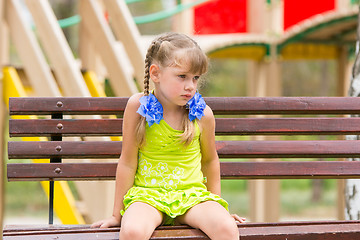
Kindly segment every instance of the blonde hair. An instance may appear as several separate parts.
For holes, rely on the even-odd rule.
[[[186,35],[178,33],[166,33],[153,40],[148,49],[145,60],[144,94],[145,95],[149,95],[150,74],[149,69],[154,62],[162,67],[179,66],[190,66],[189,72],[201,75],[207,72],[208,65],[208,61],[207,57],[196,42]],[[189,120],[188,115],[188,111],[186,111],[187,114],[183,116],[182,124],[184,132],[180,136],[181,141],[183,142],[185,146],[189,145],[193,139],[195,132],[194,123]],[[141,117],[136,130],[137,141],[140,147],[144,145],[145,141],[145,131],[146,121],[144,117]]]

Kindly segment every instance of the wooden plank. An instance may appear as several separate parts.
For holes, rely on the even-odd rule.
[[[130,12],[128,7],[124,1],[111,0],[103,1],[103,2],[112,20],[111,22],[112,28],[116,36],[123,44],[125,49],[134,69],[134,74],[136,78],[138,83],[142,86],[143,84],[145,64],[144,61],[145,57],[145,53],[142,48],[141,41],[141,35],[136,25]]]
[[[26,4],[31,13],[34,20],[39,37],[54,70],[60,85],[61,85],[63,93],[68,96],[91,96],[82,77],[81,72],[70,48],[67,42],[64,34],[58,23],[55,15],[50,5],[49,1],[38,1],[26,0]]]
[[[0,27],[0,62],[1,66],[4,66],[10,62],[10,45],[9,30],[7,24],[6,26],[5,11],[5,0],[0,0],[0,20],[1,18]]]
[[[8,30],[5,24],[4,17],[5,10],[4,12],[5,0],[0,0],[0,66],[4,66],[6,61],[7,63],[9,59],[9,47]],[[4,99],[5,97],[3,83],[4,85],[4,73],[2,76],[2,81],[0,85],[0,99],[2,99],[0,106],[0,132],[1,136],[0,141],[0,153],[4,158],[5,146],[6,145],[5,138],[6,134],[5,128],[6,124],[5,120],[7,117],[7,111],[5,107]],[[5,182],[4,178],[5,168],[5,159],[0,164],[0,236],[2,236],[3,232],[4,209],[5,199]]]
[[[121,229],[119,227],[115,227],[103,229],[96,229],[91,228],[91,225],[87,224],[68,225],[66,224],[57,224],[51,225],[45,224],[23,225],[19,224],[17,225],[6,225],[4,229],[4,233],[8,235],[15,235],[19,233],[33,232],[58,231],[70,232],[83,231],[92,231],[90,232],[99,231],[118,231]],[[296,225],[299,226],[306,226],[310,225],[314,226],[321,225],[346,225],[351,226],[360,224],[360,220],[319,220],[315,221],[294,221],[272,222],[248,222],[244,224],[237,223],[238,228],[244,227],[248,228],[257,227],[269,227],[292,226]],[[156,230],[179,229],[185,229],[192,228],[187,225],[176,225],[172,226],[160,226],[156,228]]]
[[[104,142],[100,141],[55,141],[43,142],[29,141],[27,142],[9,142],[8,144],[9,158],[18,158],[41,159],[45,159],[53,157],[68,158],[80,158],[84,159],[89,158],[119,158],[121,151],[122,142],[117,141],[108,141]]]
[[[23,64],[24,68],[33,88],[38,96],[61,96],[60,92],[50,69],[33,32],[32,31],[29,24],[25,19],[22,11],[23,7],[19,1],[15,0],[8,0],[6,6],[6,15],[12,40],[16,48],[18,54]]]
[[[94,0],[90,0],[86,1],[80,1],[79,11],[82,19],[83,25],[91,39],[91,41],[105,64],[110,77],[111,85],[117,96],[129,96],[139,91],[138,90],[132,77],[126,73],[125,69],[128,64],[123,60],[119,54],[119,48],[116,48],[116,40],[110,28],[103,15],[102,9],[98,2]]]
[[[344,135],[351,134],[355,135],[359,134],[360,126],[360,118],[216,118],[216,131],[217,135],[291,135]]]
[[[70,136],[118,136],[122,134],[122,119],[75,119],[77,120],[69,119],[61,119],[57,120],[53,119],[31,119],[27,120],[19,119],[9,119],[9,133],[11,137],[22,136],[51,136],[55,135]]]
[[[251,118],[217,118],[215,131],[217,135],[294,135],[298,134],[305,135],[356,135],[360,133],[360,118],[293,118],[273,119]],[[11,137],[16,136],[49,136],[53,135],[74,136],[97,136],[101,135],[105,136],[116,136],[122,134],[122,119],[79,119],[75,120],[69,119],[58,120],[48,119],[9,119],[9,133]]]
[[[116,169],[117,163],[46,163],[37,163],[35,164],[8,164],[8,179],[11,181],[28,181],[32,179],[31,181],[50,180],[48,179],[59,180],[111,180],[115,179]]]
[[[292,162],[283,161],[279,162],[221,162],[221,178],[224,179],[313,179],[320,178],[325,179],[360,178],[360,164],[355,162],[345,161],[312,161]]]
[[[246,97],[208,97],[204,99],[216,114],[227,115],[250,114],[343,114],[360,114],[360,98],[350,97],[272,97],[264,98]],[[67,98],[32,98],[10,99],[10,114],[15,115],[36,114],[40,115],[45,114],[62,112],[75,115],[84,114],[99,114],[100,109],[102,114],[119,114],[123,112],[128,98],[115,97],[107,98],[87,98],[69,97]],[[62,108],[56,105],[57,102],[62,102]]]
[[[318,178],[325,179],[329,179],[360,178],[360,162],[340,161],[324,161],[320,162],[316,161],[290,162],[221,162],[221,178],[224,179],[314,179]],[[115,179],[117,163],[39,163],[35,164],[31,163],[10,163],[6,166],[8,167],[7,176],[9,181],[32,181],[47,180],[51,179],[56,180],[111,180]]]
[[[340,221],[329,222],[316,222],[312,223],[306,222],[303,225],[301,222],[279,223],[260,223],[238,224],[239,231],[241,240],[253,240],[257,239],[268,240],[288,239],[295,240],[317,240],[321,239],[334,240],[342,239],[343,240],[351,240],[360,238],[360,223],[357,221],[352,222]],[[17,239],[21,240],[34,239],[41,239],[45,240],[56,239],[70,240],[77,239],[86,239],[90,240],[95,239],[118,239],[119,228],[97,229],[92,229],[87,226],[83,228],[67,226],[59,228],[55,226],[53,227],[21,231],[4,231],[4,240],[8,240]],[[205,234],[199,230],[184,226],[164,226],[156,229],[150,239],[154,240],[167,239],[208,239]]]
[[[300,158],[337,158],[358,157],[360,153],[360,141],[344,141],[338,140],[340,141],[220,141],[216,142],[216,148],[220,157],[225,158]]]
[[[352,97],[223,97],[219,98],[209,97],[205,99],[207,104],[211,107],[216,114],[225,114],[223,115],[232,114],[353,114],[360,112],[360,99]]]
[[[315,158],[337,158],[360,157],[360,140],[352,141],[343,141],[339,140],[337,141],[216,141],[216,147],[219,157],[224,158]],[[46,142],[30,141],[24,142],[10,141],[8,144],[8,155],[10,159],[44,159],[52,157],[69,158],[119,158],[121,151],[121,142],[115,141],[58,141]]]
[[[75,115],[90,114],[95,114],[97,115],[101,113],[102,115],[111,114],[122,114],[125,108],[128,98],[119,97],[103,98],[99,97],[99,98],[92,97],[88,98],[82,97],[70,97],[48,98],[33,98],[9,98],[9,109],[10,115],[46,115],[60,113]]]

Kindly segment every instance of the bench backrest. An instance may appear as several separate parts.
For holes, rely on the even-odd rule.
[[[300,158],[300,161],[272,161],[268,162],[240,161],[221,162],[221,178],[259,179],[288,178],[360,178],[360,162],[343,160],[337,158],[360,158],[360,140],[345,140],[344,135],[360,135],[360,118],[354,117],[350,118],[349,114],[360,114],[360,98],[340,97],[282,97],[266,98],[242,97],[204,98],[216,116],[216,133],[219,137],[216,146],[220,158],[248,159],[253,158]],[[108,138],[111,136],[120,136],[122,132],[122,115],[128,98],[114,97],[110,98],[61,97],[57,98],[10,98],[9,111],[13,117],[9,122],[9,132],[11,137],[46,137],[47,141],[8,141],[8,155],[10,159],[51,159],[50,163],[8,163],[8,177],[9,181],[24,180],[109,180],[115,178],[116,162],[102,161],[104,159],[117,159],[121,152],[121,141]],[[293,140],[269,139],[267,135],[334,135],[331,140]],[[332,161],[307,161],[301,158],[330,158]],[[99,161],[77,161],[75,164],[74,159],[99,159]],[[250,137],[253,135],[262,135],[266,137]]]

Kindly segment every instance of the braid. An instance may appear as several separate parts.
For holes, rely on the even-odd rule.
[[[158,49],[161,43],[161,42],[154,40],[149,47],[145,58],[145,64],[144,85],[144,95],[147,96],[149,95],[150,75],[150,67],[152,63],[153,58],[153,54],[154,54],[156,49]],[[146,118],[142,116],[139,122],[136,127],[136,138],[138,145],[138,147],[142,147],[145,143],[145,134]]]
[[[149,95],[149,83],[150,75],[149,71],[150,65],[150,61],[147,56],[145,60],[145,68],[144,85],[144,94],[145,96]]]
[[[144,85],[144,95],[149,95],[149,90],[150,74],[149,70],[152,63],[154,53],[159,49],[161,42],[157,40],[156,40],[152,42],[148,49],[145,60],[145,66]]]

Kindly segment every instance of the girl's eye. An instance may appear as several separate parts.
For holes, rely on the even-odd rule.
[[[199,81],[200,76],[194,76],[194,78],[193,79],[197,81],[198,79]]]
[[[186,78],[186,75],[178,75],[179,78]]]

